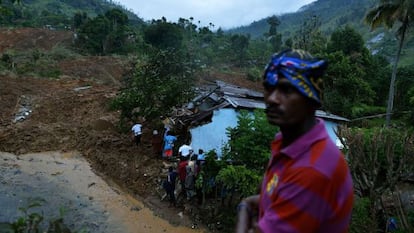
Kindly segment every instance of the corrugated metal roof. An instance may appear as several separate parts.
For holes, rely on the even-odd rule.
[[[243,88],[217,80],[216,83],[219,88],[218,90],[221,94],[216,94],[215,92],[211,92],[208,97],[213,100],[217,103],[221,103],[220,99],[224,99],[228,103],[234,108],[262,109],[266,108],[263,97],[264,97],[263,93],[257,92],[249,89]],[[333,114],[321,110],[317,110],[315,113],[316,116],[321,118],[328,119],[336,121],[340,121],[349,122],[350,120],[346,118]]]
[[[210,97],[213,101],[217,102],[221,101],[219,100],[222,98],[215,93],[211,93],[213,94],[209,95],[209,99]]]
[[[248,97],[259,98],[263,98],[263,93],[252,90],[245,88],[240,87],[235,85],[229,84],[222,81],[217,80],[216,83],[220,88],[220,90],[224,95],[242,97]]]
[[[240,108],[259,109],[265,109],[266,107],[265,103],[262,101],[251,99],[227,96],[222,97],[228,102],[235,108]]]
[[[344,121],[349,122],[350,120],[346,118],[342,117],[339,116],[331,113],[326,112],[321,110],[317,110],[315,113],[316,116],[319,117],[329,119],[340,121]]]

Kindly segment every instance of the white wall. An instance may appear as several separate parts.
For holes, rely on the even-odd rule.
[[[195,153],[198,153],[198,149],[202,149],[206,152],[211,150],[215,150],[218,155],[221,156],[221,149],[223,145],[227,143],[228,139],[226,132],[227,127],[237,127],[237,114],[235,110],[231,108],[222,108],[224,109],[215,110],[212,118],[212,122],[192,129],[190,131],[192,139],[191,143],[191,147],[193,148]]]
[[[206,152],[214,149],[220,158],[221,152],[221,147],[228,142],[228,138],[226,134],[226,127],[237,127],[237,113],[235,109],[229,108],[225,108],[223,109],[219,109],[214,111],[212,119],[212,122],[192,129],[190,131],[192,137],[191,146],[194,150],[195,153],[198,153],[198,149],[202,149]],[[337,124],[326,119],[325,120],[325,126],[331,139],[335,142],[339,141],[334,131],[337,129]],[[340,147],[342,145],[336,145]]]

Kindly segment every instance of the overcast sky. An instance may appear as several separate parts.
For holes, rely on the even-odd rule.
[[[215,26],[215,30],[219,27],[226,29],[239,26],[246,25],[275,14],[279,15],[283,13],[293,12],[305,5],[315,1],[316,0],[236,0],[150,0],[115,0],[145,20],[158,19],[164,16],[169,22],[177,22],[180,17],[185,19],[194,18],[194,24],[198,25],[198,21],[202,22],[200,26],[205,26],[212,22]]]

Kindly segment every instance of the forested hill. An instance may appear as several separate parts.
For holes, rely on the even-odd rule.
[[[280,15],[276,15],[280,22],[277,28],[278,33],[282,34],[282,42],[299,35],[304,35],[308,31],[316,27],[328,38],[335,30],[349,26],[357,31],[363,38],[367,47],[374,53],[379,53],[391,60],[395,57],[395,53],[397,46],[395,34],[395,30],[386,30],[383,28],[371,31],[369,26],[364,22],[364,18],[367,12],[378,4],[378,0],[318,0],[308,5],[304,6],[296,12]],[[236,28],[227,31],[225,33],[250,35],[251,38],[262,38],[269,30],[268,17],[254,22],[249,25]],[[410,30],[406,36],[406,42],[402,52],[400,65],[408,65],[413,64],[412,54],[414,50],[414,30]]]
[[[281,32],[284,37],[289,36],[294,32],[298,30],[303,23],[313,17],[317,17],[321,25],[321,30],[327,34],[331,34],[336,28],[346,25],[350,25],[352,26],[363,34],[369,30],[368,26],[364,24],[362,20],[368,9],[369,9],[375,5],[377,1],[371,0],[318,0],[308,5],[304,6],[296,12],[281,15],[277,15],[280,21],[278,31]],[[269,30],[269,25],[267,22],[267,17],[254,22],[247,26],[244,26],[229,30],[227,32],[232,33],[249,34],[254,38],[260,37]]]
[[[10,3],[12,1],[3,1],[2,6],[2,12],[0,19],[0,25],[10,25],[30,27],[43,27],[46,25],[50,25],[57,28],[72,25],[74,15],[77,13],[85,13],[90,17],[95,17],[98,15],[102,15],[109,10],[115,8],[122,10],[128,17],[131,24],[142,24],[143,20],[124,6],[120,5],[114,1],[110,0],[30,0],[21,0],[19,5]]]

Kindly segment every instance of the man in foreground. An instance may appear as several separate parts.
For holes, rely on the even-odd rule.
[[[304,233],[318,233],[348,232],[353,202],[353,190],[350,172],[342,153],[331,140],[325,128],[323,120],[315,117],[315,112],[321,105],[321,87],[323,73],[327,66],[325,61],[313,58],[309,53],[299,50],[288,50],[273,56],[264,73],[264,95],[266,106],[266,112],[269,123],[279,126],[280,130],[271,144],[271,157],[267,166],[259,195],[247,197],[238,205],[238,213],[236,229],[237,233],[247,232]]]

